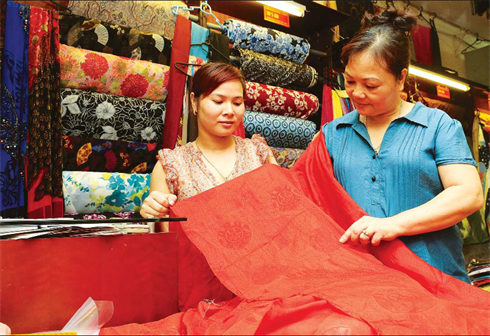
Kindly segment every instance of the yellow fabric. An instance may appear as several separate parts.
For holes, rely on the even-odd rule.
[[[342,107],[340,100],[340,98],[338,92],[335,90],[333,90],[332,93],[332,100],[334,115],[334,119],[337,119],[343,116],[343,112]]]

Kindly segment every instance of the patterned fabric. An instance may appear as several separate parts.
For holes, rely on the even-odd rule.
[[[62,116],[63,134],[67,135],[108,140],[119,140],[149,143],[161,143],[166,107],[165,103],[156,101],[123,97],[71,89],[61,89],[62,105]]]
[[[246,109],[256,112],[275,114],[291,117],[306,119],[312,114],[318,111],[319,107],[319,100],[315,95],[308,93],[251,82],[246,82],[246,90],[245,103]]]
[[[1,1],[0,4],[0,89],[2,86],[2,66],[4,42],[5,33],[6,11],[7,1]]]
[[[106,22],[127,27],[131,27],[161,35],[170,40],[173,40],[175,27],[176,17],[172,12],[171,7],[172,5],[188,7],[181,1],[142,1],[138,0],[124,1],[88,1],[70,0],[68,6],[72,11],[72,13],[89,18],[97,19]],[[189,18],[189,12],[180,10],[178,14]]]
[[[25,216],[25,163],[28,116],[28,57],[29,7],[9,1],[7,5],[2,73],[3,81],[1,90],[0,129],[0,210],[3,217]]]
[[[213,174],[208,168],[200,152],[193,143],[189,143],[184,146],[172,150],[166,149],[159,151],[158,158],[167,176],[167,184],[171,192],[177,196],[179,200],[189,198],[213,188],[220,184]],[[267,145],[262,137],[258,136],[254,136],[251,140],[235,137],[236,145],[237,159],[234,169],[229,178],[231,180],[260,167],[265,164],[269,156],[273,156],[271,150]]]
[[[305,151],[301,149],[284,148],[281,148],[271,147],[272,151],[277,162],[281,167],[289,169],[293,166],[303,153]]]
[[[139,212],[141,206],[143,201],[149,194],[151,174],[131,174],[113,173],[81,172],[63,171],[63,187],[65,207],[65,213],[76,213],[80,214],[110,212],[128,212],[130,211]]]
[[[70,171],[86,171],[109,172],[132,173],[151,173],[154,166],[157,161],[156,157],[159,147],[157,144],[151,144],[132,142],[89,139],[77,137],[63,136],[63,169]]]
[[[316,133],[316,126],[314,122],[295,118],[247,111],[244,117],[244,124],[247,138],[255,134],[259,134],[263,136],[270,147],[280,147],[300,149],[306,149]]]
[[[95,52],[63,45],[61,45],[61,85],[66,88],[70,88],[86,90],[128,97],[141,98],[164,101],[166,99],[169,76],[169,67],[164,65],[143,61],[133,60],[104,53]]]
[[[255,25],[234,19],[228,19],[223,23],[227,30],[226,34],[235,48],[240,48],[252,50],[259,53],[276,57],[302,64],[309,55],[310,45],[306,39],[281,32],[280,31]]]
[[[250,50],[242,49],[238,48],[231,51],[231,57],[232,63],[240,69],[244,74],[247,80],[269,85],[284,87],[290,87],[311,88],[316,84],[318,73],[313,67],[305,64],[300,64],[255,52]]]
[[[160,35],[141,31],[137,29],[110,24],[96,19],[90,19],[80,16],[69,14],[62,14],[60,17],[60,37],[61,43],[74,47],[116,55],[138,60],[144,60],[166,65],[170,65],[171,43],[172,41]]]

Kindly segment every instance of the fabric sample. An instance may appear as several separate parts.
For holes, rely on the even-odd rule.
[[[334,119],[333,101],[332,94],[332,88],[329,86],[325,85],[323,86],[322,109],[321,124],[322,126],[329,122],[333,121]]]
[[[208,59],[209,47],[205,43],[209,35],[209,29],[203,27],[191,21],[191,40],[190,55],[203,59],[206,63]]]
[[[176,18],[171,9],[172,6],[179,6],[188,7],[181,1],[142,1],[138,0],[120,1],[97,1],[93,0],[89,1],[70,0],[68,6],[74,14],[89,18],[100,20],[105,22],[122,26],[136,28],[145,31],[161,35],[170,40],[173,40],[176,21]],[[178,14],[189,18],[189,11],[180,10]]]
[[[244,74],[247,80],[264,84],[283,87],[308,88],[313,87],[316,83],[318,75],[317,71],[311,66],[304,64],[300,64],[255,52],[250,50],[238,48],[232,50],[231,55],[232,63],[240,69]]]
[[[96,52],[68,46],[61,44],[61,87],[86,90],[128,97],[149,99],[153,100],[162,101],[166,99],[169,79],[169,67],[165,65],[157,64],[149,62],[129,59],[109,54]]]
[[[304,119],[306,119],[312,114],[317,112],[319,108],[319,99],[314,95],[309,93],[282,88],[251,82],[246,82],[246,93],[244,101],[246,109],[252,111],[279,115]]]
[[[427,65],[433,65],[433,56],[431,34],[432,29],[421,25],[419,25],[412,31],[412,36],[415,52],[417,62]]]
[[[0,89],[2,86],[2,67],[3,57],[4,39],[5,35],[6,11],[7,1],[1,1],[0,4]]]
[[[229,46],[230,42],[227,36],[210,31],[209,33],[208,40],[212,47],[209,48],[208,58],[210,61],[227,63],[228,65],[230,62],[230,50]]]
[[[286,148],[278,148],[275,147],[271,148],[275,158],[277,162],[281,167],[289,169],[296,163],[304,151],[304,150],[300,149]]]
[[[63,186],[65,209],[65,213],[76,213],[80,214],[110,212],[139,212],[142,204],[144,200],[149,194],[151,174],[131,174],[115,173],[81,172],[63,171]]]
[[[107,140],[120,140],[147,143],[161,143],[165,116],[166,104],[162,102],[140,99],[123,97],[94,92],[71,89],[61,89],[63,134],[87,138],[95,138]]]
[[[88,50],[97,51],[138,60],[143,60],[166,65],[170,64],[171,45],[172,41],[160,35],[149,32],[145,32],[135,28],[126,27],[112,24],[95,19],[89,19],[81,16],[70,14],[60,14],[60,42],[67,45]]]
[[[308,40],[276,30],[259,26],[234,19],[228,19],[223,24],[227,30],[224,34],[229,38],[234,48],[239,48],[252,50],[258,53],[272,56],[301,64],[305,61],[309,54],[310,46]]]
[[[90,139],[86,138],[63,136],[63,169],[69,171],[85,171],[108,172],[131,173],[151,173],[157,161],[156,156],[161,145],[153,144],[110,140]]]
[[[250,138],[254,134],[262,135],[270,147],[280,147],[300,149],[306,149],[316,133],[316,126],[314,122],[290,117],[247,111],[244,117],[244,123],[246,136]]]

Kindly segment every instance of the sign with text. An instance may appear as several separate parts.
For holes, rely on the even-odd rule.
[[[276,24],[290,28],[289,14],[280,10],[264,5],[264,20],[275,23]]]
[[[450,99],[450,91],[448,87],[440,85],[437,85],[437,96],[444,98]]]

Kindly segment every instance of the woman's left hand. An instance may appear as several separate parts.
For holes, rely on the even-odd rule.
[[[377,218],[368,216],[364,216],[353,224],[351,226],[340,239],[341,244],[350,241],[356,246],[359,242],[363,245],[373,244],[374,246],[378,246],[382,240],[390,241],[395,239],[400,235],[397,229],[397,226],[394,222],[393,218]]]

